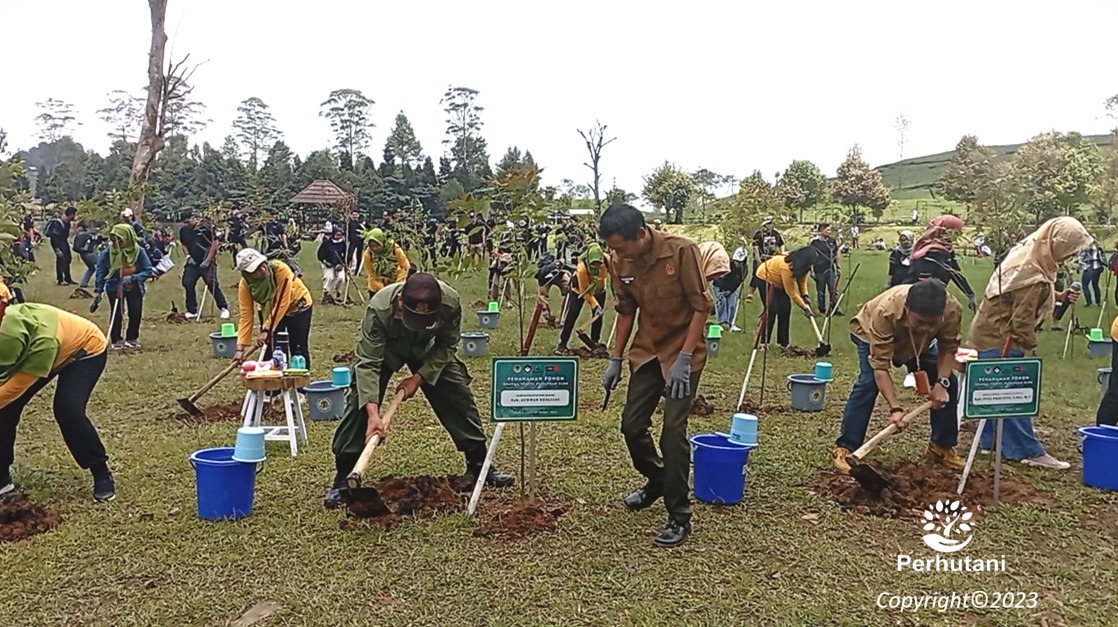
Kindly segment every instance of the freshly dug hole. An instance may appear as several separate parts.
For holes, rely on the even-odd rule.
[[[462,475],[424,476],[414,477],[386,476],[371,486],[376,488],[389,513],[378,515],[366,508],[363,503],[346,503],[348,516],[367,520],[374,526],[389,529],[395,527],[403,516],[412,516],[418,518],[428,518],[440,513],[453,512],[463,510],[466,504],[466,497],[474,486],[470,478]],[[341,528],[348,530],[356,528],[352,521],[342,521]]]
[[[563,508],[556,505],[542,502],[522,502],[501,508],[488,515],[485,521],[472,534],[477,537],[489,537],[500,536],[510,538],[520,538],[555,529],[557,521],[565,512]]]
[[[48,531],[60,524],[61,520],[61,515],[59,511],[49,507],[33,503],[24,495],[19,493],[11,493],[0,498],[0,542],[18,542]]]
[[[956,495],[960,475],[945,468],[921,465],[908,460],[895,464],[873,463],[874,467],[891,482],[879,495],[866,491],[853,478],[826,470],[808,480],[809,489],[835,502],[844,510],[864,515],[911,520],[919,520],[925,508],[943,498],[960,498],[968,506],[984,506],[992,504],[993,486],[992,472],[971,472],[962,497]],[[1004,503],[1024,503],[1048,505],[1053,502],[1051,497],[1026,483],[1002,475],[1000,486],[1000,500]]]
[[[194,416],[184,412],[180,409],[173,414],[174,418],[187,425],[205,424],[218,422],[235,421],[239,422],[243,420],[241,413],[242,404],[238,401],[201,408],[203,416]],[[266,412],[270,409],[270,403],[264,407]]]

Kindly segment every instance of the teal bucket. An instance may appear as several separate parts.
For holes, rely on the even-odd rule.
[[[245,517],[252,513],[257,464],[239,462],[232,459],[235,448],[227,447],[198,450],[189,456],[189,460],[196,474],[197,515],[204,520],[231,520]]]
[[[833,365],[829,362],[821,362],[815,362],[814,373],[815,380],[829,382],[833,380]]]
[[[348,367],[334,367],[331,372],[331,381],[334,386],[345,388],[350,386],[351,382],[351,369]]]
[[[311,382],[305,389],[311,419],[317,421],[336,420],[341,418],[344,413],[345,405],[345,395],[347,388],[335,386],[331,380]]]

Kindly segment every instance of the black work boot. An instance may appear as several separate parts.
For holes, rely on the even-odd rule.
[[[113,475],[106,465],[102,465],[90,469],[94,481],[93,488],[93,498],[95,502],[105,502],[115,499],[115,483]]]
[[[353,469],[357,462],[359,454],[344,453],[342,454],[335,454],[335,461],[336,473],[332,483],[325,496],[323,503],[325,508],[330,509],[334,509],[342,506],[342,490],[346,488],[346,479],[348,475]]]
[[[690,534],[691,528],[690,522],[679,522],[675,518],[669,517],[663,529],[656,534],[653,539],[653,543],[657,546],[667,548],[677,546],[685,542]]]
[[[663,494],[663,486],[649,481],[641,488],[635,490],[625,495],[622,500],[625,507],[631,511],[638,511],[646,509],[655,503]]]
[[[493,465],[491,465],[485,477],[485,485],[490,487],[501,488],[505,488],[514,484],[515,478],[511,475],[500,471]],[[467,462],[466,467],[466,475],[471,478],[472,482],[476,482],[477,478],[480,474],[483,463],[479,462]]]

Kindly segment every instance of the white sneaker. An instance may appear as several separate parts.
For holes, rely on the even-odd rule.
[[[10,481],[0,487],[0,496],[4,495],[13,491],[14,491],[14,484]]]
[[[731,326],[731,332],[741,332],[742,330],[741,328],[735,325],[736,326]]]
[[[1046,453],[1046,454],[1032,458],[1022,460],[1021,464],[1036,466],[1058,470],[1065,470],[1070,468],[1070,463],[1059,460],[1051,455]]]
[[[226,308],[227,309],[222,309],[220,313],[220,319],[221,319],[225,320],[230,318],[230,313],[228,309]]]
[[[186,319],[191,320],[198,318],[198,314],[196,313],[192,313],[188,312],[184,315]]]

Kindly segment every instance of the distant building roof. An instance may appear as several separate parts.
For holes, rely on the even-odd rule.
[[[354,194],[347,192],[328,179],[317,179],[310,184],[290,199],[290,203],[301,204],[336,206],[350,204],[354,199]]]

